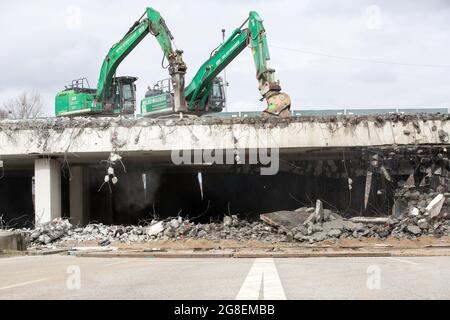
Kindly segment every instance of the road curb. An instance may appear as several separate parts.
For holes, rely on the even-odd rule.
[[[272,258],[320,258],[369,257],[420,257],[443,256],[450,256],[450,250],[437,250],[433,251],[412,249],[399,251],[392,250],[386,251],[367,251],[351,252],[347,251],[335,252],[222,252],[206,253],[157,252],[153,253],[145,252],[84,252],[80,253],[72,252],[71,254],[77,257],[104,258],[161,258],[174,259],[178,258],[191,259],[217,259],[226,258],[243,259]]]

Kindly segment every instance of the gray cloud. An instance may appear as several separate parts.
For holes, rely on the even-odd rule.
[[[291,95],[294,109],[316,108],[385,107],[397,106],[410,107],[438,107],[450,105],[450,68],[432,68],[378,64],[365,61],[335,58],[280,49],[280,47],[327,54],[337,56],[417,64],[450,65],[450,4],[445,0],[419,1],[375,1],[325,0],[303,1],[276,0],[254,1],[159,1],[151,1],[152,6],[161,11],[176,39],[177,46],[185,51],[185,61],[189,64],[188,80],[221,40],[220,29],[225,28],[230,32],[241,24],[250,10],[257,10],[265,20],[272,59],[271,66],[275,68],[285,91]],[[23,90],[37,90],[43,94],[49,114],[53,114],[53,99],[55,94],[74,78],[86,76],[95,87],[102,60],[110,46],[118,40],[149,4],[146,0],[97,2],[82,0],[75,1],[21,1],[0,3],[3,47],[0,53],[0,67],[2,71],[0,86],[0,101],[11,97]],[[260,110],[265,107],[259,100],[254,68],[250,53],[245,51],[228,67],[230,110]],[[160,68],[162,53],[155,40],[149,37],[127,58],[118,70],[118,74],[139,76],[138,98],[142,98],[148,85],[168,76],[167,71]],[[70,20],[72,5],[80,10],[80,28],[73,27]],[[377,17],[367,9],[374,5],[379,9]]]

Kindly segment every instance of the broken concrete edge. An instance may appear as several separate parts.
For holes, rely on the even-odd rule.
[[[400,122],[405,124],[409,122],[441,120],[446,121],[450,120],[450,115],[446,114],[431,114],[426,113],[414,115],[408,115],[399,113],[395,114],[369,115],[342,115],[330,116],[303,116],[299,117],[295,116],[286,118],[266,117],[243,117],[239,118],[207,117],[191,117],[189,116],[181,118],[178,115],[174,117],[157,119],[147,118],[125,117],[107,117],[103,118],[89,117],[72,117],[68,118],[60,117],[56,118],[54,117],[25,120],[14,120],[6,119],[0,121],[0,131],[10,129],[10,130],[31,129],[49,129],[62,130],[66,128],[105,128],[121,126],[129,127],[159,125],[170,126],[234,124],[283,124],[309,122],[314,122],[332,124],[336,122],[340,122],[344,124],[355,125],[365,121],[371,121],[379,123],[381,125],[387,122],[391,122],[396,123]]]

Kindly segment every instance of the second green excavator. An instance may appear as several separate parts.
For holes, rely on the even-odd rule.
[[[279,81],[275,80],[275,70],[268,67],[267,63],[270,58],[265,29],[263,25],[263,21],[257,12],[252,11],[242,25],[233,32],[231,36],[214,51],[206,62],[201,66],[184,92],[185,99],[187,104],[187,113],[202,115],[202,114],[222,111],[225,103],[224,84],[218,76],[247,46],[251,49],[257,72],[256,76],[259,84],[259,89],[263,99],[268,103],[263,115],[286,117],[290,116],[291,98],[285,93],[281,92]],[[154,88],[149,88],[145,98],[141,102],[141,113],[145,116],[158,116],[172,113],[176,110],[173,98],[173,90],[169,81],[159,81]],[[244,27],[248,21],[248,27]]]

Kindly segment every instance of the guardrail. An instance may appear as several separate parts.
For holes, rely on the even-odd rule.
[[[416,114],[427,113],[431,114],[435,113],[446,114],[450,114],[450,108],[395,108],[373,109],[364,109],[327,109],[305,110],[291,110],[291,113],[295,116],[322,116],[357,115],[378,115],[399,113],[400,114]],[[240,118],[260,116],[262,112],[249,112],[243,111],[241,112],[225,112],[209,114],[207,116],[217,117]]]

